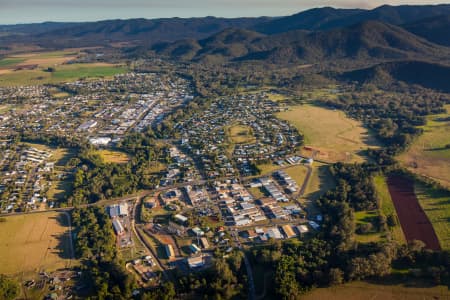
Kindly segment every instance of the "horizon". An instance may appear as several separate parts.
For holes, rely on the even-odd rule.
[[[221,1],[195,0],[191,1],[192,6],[188,7],[180,0],[153,0],[149,1],[141,0],[133,0],[127,4],[113,0],[97,0],[85,3],[89,0],[41,0],[37,3],[29,3],[25,0],[15,0],[12,4],[10,0],[0,0],[1,9],[0,13],[1,25],[15,25],[49,23],[79,23],[112,20],[180,18],[195,18],[214,17],[218,18],[267,17],[278,17],[291,15],[316,8],[331,7],[337,9],[363,9],[370,10],[385,5],[397,6],[406,5],[441,5],[450,4],[432,0],[417,0],[407,1],[403,0],[389,1],[360,1],[348,0],[330,1],[326,0],[312,1],[303,1],[300,5],[294,0],[281,0],[277,1],[267,0],[234,0],[225,2]],[[202,4],[208,1],[208,5]]]

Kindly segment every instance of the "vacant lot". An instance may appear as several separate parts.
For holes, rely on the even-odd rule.
[[[408,151],[399,156],[399,160],[411,171],[421,175],[429,177],[439,182],[446,187],[450,187],[450,145],[450,133],[450,105],[446,105],[447,113],[438,115],[432,115],[427,118],[427,124],[421,128],[425,131],[412,145]]]
[[[419,184],[416,184],[415,189],[416,194],[419,200],[419,202],[432,224],[440,243],[442,249],[446,250],[450,250],[450,193],[445,191],[436,191]]]
[[[414,190],[414,182],[410,179],[399,176],[390,176],[387,182],[389,190],[391,196],[405,236],[407,241],[418,240],[423,241],[428,249],[436,250],[440,250],[440,245],[432,224],[420,205]]]
[[[376,190],[377,196],[380,202],[380,206],[381,212],[384,216],[389,217],[387,216],[392,216],[396,219],[397,223],[396,225],[390,228],[392,236],[397,242],[401,243],[405,243],[405,238],[399,222],[397,214],[390,194],[388,188],[386,180],[384,176],[379,175],[374,177],[374,185]]]
[[[231,143],[238,144],[246,144],[255,142],[255,138],[253,134],[252,128],[248,126],[239,124],[235,124],[227,128],[227,131],[228,137]]]
[[[100,155],[104,162],[109,163],[116,163],[120,164],[127,163],[129,160],[129,156],[125,153],[119,151],[107,150],[99,150],[98,153]]]
[[[72,257],[67,217],[61,213],[53,213],[41,213],[6,217],[6,222],[0,223],[0,273],[18,275],[24,273],[41,271],[49,271],[70,266]]]
[[[425,287],[408,287],[398,284],[389,283],[385,284],[376,284],[364,282],[354,282],[340,286],[327,288],[320,288],[316,289],[302,297],[301,299],[310,300],[326,300],[330,299],[339,300],[363,300],[374,299],[397,300],[405,300],[444,299],[449,299],[450,295],[447,286]]]
[[[316,153],[316,158],[322,160],[332,162],[342,161],[349,162],[360,162],[364,160],[363,151],[370,147],[379,147],[378,143],[359,122],[346,117],[343,112],[324,108],[312,105],[304,105],[300,106],[293,106],[289,111],[278,113],[277,116],[282,119],[289,121],[294,126],[304,135],[306,145],[320,151]],[[313,153],[304,153],[305,155],[309,156]]]

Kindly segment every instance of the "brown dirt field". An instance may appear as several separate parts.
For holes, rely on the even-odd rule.
[[[417,197],[414,191],[414,183],[412,180],[399,176],[390,176],[387,182],[389,191],[399,218],[402,229],[408,242],[414,240],[419,240],[423,241],[428,249],[437,250],[441,249],[437,236],[431,223],[420,205]]]
[[[10,69],[0,69],[0,75],[5,74],[11,73],[13,71]]]

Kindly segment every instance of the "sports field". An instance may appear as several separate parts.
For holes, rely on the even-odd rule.
[[[40,213],[16,216],[11,216],[5,217],[6,221],[0,223],[0,273],[12,275],[16,275],[25,274],[30,272],[49,271],[67,267],[71,265],[72,253],[67,216],[62,213],[51,212],[47,213]]]
[[[363,127],[362,123],[349,118],[342,112],[308,104],[309,105],[294,106],[285,112],[277,113],[278,117],[289,122],[298,129],[300,133],[304,135],[305,139],[305,145],[314,149],[316,153],[315,158],[325,161],[332,162],[342,161],[343,162],[362,162],[364,159],[363,151],[370,147],[378,147],[379,143],[369,134],[367,129]],[[302,150],[309,153],[302,153],[307,156],[313,155],[309,150]]]
[[[436,115],[427,116],[427,125],[420,127],[425,131],[412,145],[407,151],[398,157],[401,162],[412,172],[434,179],[446,187],[450,187],[450,104],[445,106],[447,113]]]

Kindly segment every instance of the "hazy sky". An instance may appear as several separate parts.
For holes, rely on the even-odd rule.
[[[204,0],[0,0],[0,24],[10,24],[49,21],[86,21],[119,18],[123,19],[140,17],[149,18],[172,17],[198,17],[211,15],[221,17],[260,16],[278,16],[292,14],[309,8],[322,6],[372,8],[384,4],[398,5],[403,4],[435,4],[447,1],[419,0],[395,0],[391,1],[373,0],[337,0],[333,1],[323,0]]]

